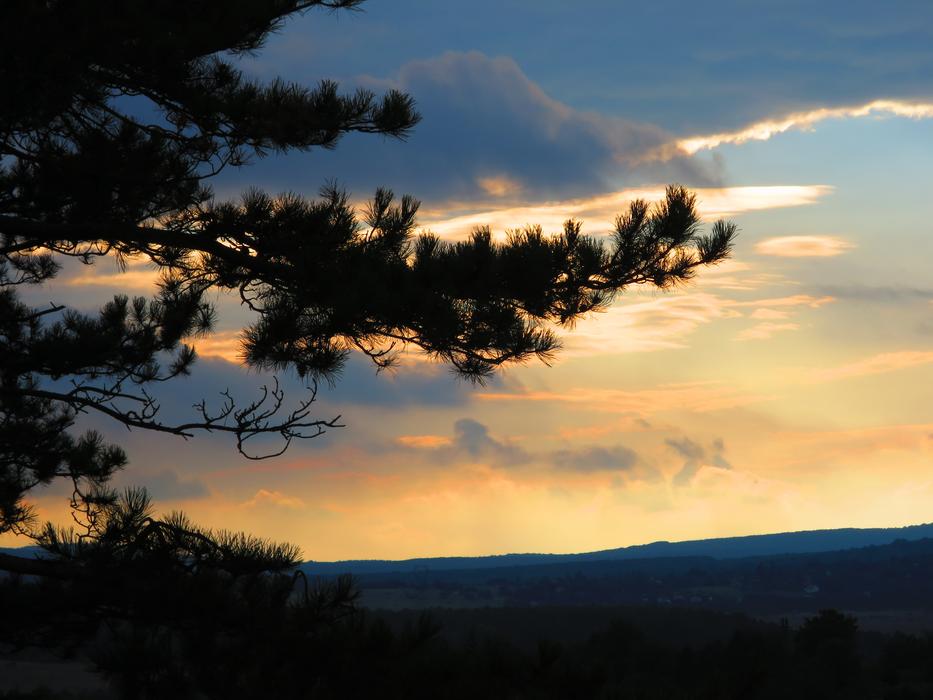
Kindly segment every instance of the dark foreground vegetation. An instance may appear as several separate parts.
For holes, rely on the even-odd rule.
[[[36,584],[10,579],[3,584],[2,601],[34,599],[34,606],[4,607],[4,620],[15,624],[17,642],[28,645],[45,633],[62,639],[61,653],[90,659],[109,681],[110,691],[81,694],[7,692],[2,698],[323,698],[802,698],[891,699],[933,698],[933,634],[911,635],[860,631],[856,617],[826,609],[796,625],[763,622],[737,614],[674,608],[550,608],[381,613],[354,607],[350,588],[313,587],[287,605],[280,596],[282,580],[253,580],[233,591],[206,579],[168,599],[151,599],[152,590],[126,593],[140,604],[135,620],[115,620],[103,613],[97,624],[69,630],[66,610],[82,592],[48,583]],[[38,620],[33,613],[38,608],[49,612]]]
[[[0,577],[0,672],[11,672],[9,663],[41,649],[94,667],[99,688],[91,692],[56,681],[53,690],[1,694],[15,685],[0,676],[0,698],[105,697],[138,700],[169,698],[474,698],[819,698],[888,699],[933,698],[933,633],[881,632],[859,624],[856,616],[900,609],[895,629],[924,629],[904,616],[925,618],[933,608],[930,586],[933,540],[920,540],[839,552],[723,560],[697,557],[549,565],[477,571],[418,572],[413,576],[312,577],[299,568],[295,549],[242,535],[204,530],[177,513],[156,520],[145,492],[132,490],[84,511],[83,531],[48,528],[39,539],[43,558],[17,558],[37,569]],[[440,593],[443,601],[430,609],[378,610],[379,584],[398,586],[416,608]],[[457,605],[472,592],[473,610]],[[46,665],[53,677],[67,667]]]

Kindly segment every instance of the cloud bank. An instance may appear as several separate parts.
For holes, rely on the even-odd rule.
[[[888,105],[933,103],[929,77],[933,69],[933,7],[925,0],[900,0],[895,6],[873,0],[825,0],[818,3],[788,0],[749,3],[736,0],[712,0],[702,3],[661,0],[650,3],[603,3],[583,11],[571,3],[503,3],[496,0],[476,0],[467,6],[432,6],[420,0],[395,0],[391,3],[366,3],[364,13],[311,14],[288,24],[254,63],[266,75],[281,74],[306,82],[321,76],[374,75],[447,51],[477,50],[487,55],[507,53],[549,93],[580,107],[657,125],[682,135],[734,133],[769,120],[777,123],[822,109],[856,111],[871,106],[878,113]]]
[[[405,142],[354,133],[343,139],[334,154],[322,151],[267,159],[249,168],[224,174],[219,180],[221,190],[234,192],[246,182],[266,182],[268,187],[315,192],[326,179],[335,179],[361,196],[387,183],[397,190],[411,191],[420,198],[437,201],[452,198],[498,198],[520,194],[539,198],[576,196],[610,189],[631,181],[637,172],[638,181],[675,181],[694,186],[719,184],[716,168],[677,149],[674,135],[656,126],[595,112],[576,109],[549,96],[508,57],[491,57],[479,52],[447,52],[437,57],[412,61],[402,66],[393,78],[363,77],[356,82],[378,92],[395,87],[414,96],[424,119]]]

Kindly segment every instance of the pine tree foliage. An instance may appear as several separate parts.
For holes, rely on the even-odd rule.
[[[155,518],[150,498],[143,489],[128,489],[119,494],[109,489],[99,487],[88,493],[75,493],[73,506],[78,527],[63,529],[47,524],[37,537],[38,544],[60,561],[73,564],[76,572],[82,567],[105,568],[124,573],[134,569],[133,576],[137,577],[141,568],[150,578],[172,568],[188,573],[199,573],[207,570],[222,571],[234,577],[265,572],[282,572],[291,570],[299,561],[299,550],[294,545],[278,544],[244,534],[225,531],[216,532],[194,525],[186,515],[180,512],[173,512],[160,519]]]
[[[229,432],[247,457],[267,457],[248,448],[259,435],[279,435],[278,455],[296,438],[315,437],[339,422],[310,414],[318,380],[334,380],[350,352],[363,352],[381,368],[392,364],[406,347],[421,350],[479,382],[504,364],[551,356],[559,348],[555,327],[571,325],[584,314],[605,308],[631,284],[668,288],[728,256],[736,227],[722,222],[701,233],[694,196],[682,187],[671,187],[658,204],[634,201],[605,238],[582,235],[580,222],[568,221],[560,233],[529,225],[497,240],[488,228],[478,228],[466,241],[450,242],[417,230],[418,201],[380,188],[366,207],[354,208],[347,193],[328,185],[316,199],[251,190],[236,201],[220,201],[210,192],[210,176],[272,153],[333,147],[350,131],[404,138],[419,120],[412,97],[398,92],[342,91],[328,79],[310,87],[278,80],[258,81],[242,73],[237,58],[256,52],[288,16],[311,10],[354,9],[360,0],[11,0],[0,4],[0,79],[5,95],[0,111],[0,531],[28,528],[30,512],[23,499],[32,488],[61,477],[73,480],[76,493],[94,493],[127,461],[123,452],[92,433],[75,437],[70,433],[79,413],[101,413],[131,428],[190,436],[200,431]],[[190,340],[211,331],[216,317],[207,292],[217,290],[235,294],[254,316],[242,333],[244,362],[252,368],[295,371],[308,382],[309,394],[290,405],[275,381],[250,401],[224,394],[218,403],[199,402],[190,422],[164,421],[150,387],[189,373],[196,356]],[[162,271],[154,299],[116,297],[93,316],[57,304],[37,309],[23,302],[21,291],[52,280],[67,257],[89,265],[104,257],[148,260]]]

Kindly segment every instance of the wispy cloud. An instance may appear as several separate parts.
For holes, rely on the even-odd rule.
[[[853,459],[882,452],[899,451],[922,455],[933,451],[933,424],[927,423],[872,426],[837,430],[785,431],[773,434],[774,450],[786,466],[811,463],[827,464],[833,462],[850,463]]]
[[[658,201],[664,198],[665,188],[661,186],[618,190],[589,197],[536,203],[515,201],[505,205],[488,202],[473,203],[457,202],[436,205],[422,210],[421,225],[441,236],[451,238],[464,238],[477,226],[488,225],[497,233],[531,224],[541,225],[546,232],[559,232],[568,218],[582,220],[584,231],[591,234],[605,234],[612,230],[614,219],[626,210],[632,200],[639,199]],[[832,192],[833,188],[827,185],[773,185],[694,189],[698,200],[698,209],[703,219],[709,221],[749,212],[814,204]]]
[[[763,299],[742,301],[735,301],[730,304],[735,307],[753,307],[776,308],[796,307],[803,306],[815,309],[835,301],[834,297],[828,295],[820,296],[815,296],[803,294],[781,297],[767,298]]]
[[[109,287],[126,290],[134,290],[151,292],[158,281],[159,277],[158,271],[142,269],[132,269],[124,272],[100,273],[92,268],[83,274],[64,280],[68,286],[82,286]]]
[[[633,450],[620,444],[612,447],[593,446],[574,450],[565,449],[556,451],[552,456],[553,463],[560,468],[583,472],[594,471],[624,471],[633,468],[639,461],[639,455]]]
[[[113,264],[107,265],[108,260],[100,261],[96,264],[67,265],[58,281],[68,286],[77,287],[110,287],[115,289],[151,292],[155,289],[161,273],[146,257],[139,255],[129,257],[124,260],[125,266],[122,270]]]
[[[795,323],[778,323],[765,321],[742,331],[736,335],[736,339],[741,341],[752,340],[762,340],[769,339],[779,332],[791,331],[799,329],[799,325]]]
[[[522,184],[517,180],[506,175],[493,175],[491,176],[482,176],[477,178],[477,184],[484,194],[491,196],[498,197],[512,196],[519,193],[523,188]]]
[[[766,238],[755,245],[756,252],[762,255],[782,257],[831,257],[840,255],[856,247],[853,243],[839,236],[821,235],[801,235]]]
[[[578,439],[586,435],[575,436],[558,449],[545,449],[527,450],[514,441],[495,437],[486,425],[475,420],[465,418],[454,422],[452,436],[434,435],[399,436],[394,443],[403,453],[407,450],[417,450],[418,457],[433,468],[442,465],[449,467],[466,464],[497,468],[527,465],[532,468],[524,472],[527,478],[532,478],[543,467],[552,468],[560,472],[580,475],[606,473],[624,476],[626,481],[649,481],[659,479],[661,474],[633,448],[622,444],[579,444]],[[562,433],[565,442],[569,437]],[[619,433],[618,424],[614,432]]]
[[[933,287],[920,287],[905,285],[867,285],[857,282],[850,282],[845,284],[817,285],[810,288],[813,290],[836,297],[861,303],[907,304],[919,301],[933,303]]]
[[[714,320],[740,315],[727,309],[728,301],[711,294],[697,293],[689,295],[674,295],[633,303],[620,303],[601,313],[592,314],[578,322],[572,330],[560,330],[566,356],[614,353],[643,352],[686,347],[685,339],[699,327]]]
[[[812,129],[818,123],[829,119],[856,118],[887,115],[917,119],[933,118],[933,103],[890,100],[875,100],[868,103],[859,105],[816,109],[792,113],[782,117],[760,121],[739,130],[691,137],[677,141],[678,147],[687,153],[694,154],[700,151],[712,149],[724,144],[740,144],[752,141],[763,141],[787,131]]]
[[[626,413],[642,416],[671,411],[706,412],[735,408],[770,400],[771,396],[746,392],[720,382],[698,382],[682,384],[668,384],[649,389],[633,390],[611,389],[570,389],[566,391],[540,391],[488,392],[476,394],[479,400],[497,402],[545,402],[569,404],[597,412]]]
[[[589,355],[655,351],[688,347],[688,337],[703,326],[719,320],[740,318],[746,315],[745,309],[752,308],[751,318],[761,322],[739,333],[737,340],[765,339],[781,331],[795,330],[800,326],[788,320],[797,309],[808,308],[815,309],[835,301],[833,297],[802,294],[740,301],[704,292],[692,291],[688,293],[662,296],[650,300],[616,304],[604,312],[592,314],[579,321],[572,330],[558,329],[564,346],[561,356]]]
[[[528,452],[512,441],[495,437],[490,431],[487,425],[470,418],[462,418],[453,423],[453,436],[431,435],[404,435],[395,439],[395,444],[400,448],[417,450],[429,454],[433,463],[451,463],[465,460],[499,466],[510,466],[527,463],[531,458]]]
[[[629,447],[617,444],[609,446],[593,445],[570,449],[557,450],[550,455],[550,463],[560,471],[584,474],[609,473],[623,478],[623,483],[634,481],[659,481],[663,475],[653,466],[647,463],[639,453]]]
[[[813,378],[819,381],[830,381],[891,372],[933,363],[933,351],[899,351],[878,354],[847,364],[832,368],[818,370],[813,373]]]
[[[242,507],[251,508],[270,506],[291,509],[300,509],[305,507],[304,501],[295,497],[288,496],[278,491],[264,489],[260,488],[252,498],[242,503]]]
[[[738,291],[744,291],[753,290],[764,286],[785,284],[789,283],[787,278],[780,274],[765,271],[756,268],[747,262],[733,259],[729,259],[714,266],[704,269],[696,281],[696,287],[702,289],[716,289]]]
[[[768,320],[770,321],[788,318],[791,314],[789,311],[770,308],[758,308],[749,316],[752,318],[758,320]]]
[[[731,303],[733,307],[756,307],[749,317],[759,322],[739,332],[734,338],[739,341],[766,340],[779,333],[799,330],[800,324],[787,320],[791,318],[796,309],[805,308],[817,309],[826,304],[832,303],[835,299],[830,296],[824,296],[818,297],[805,294],[800,294],[791,296],[736,302]]]

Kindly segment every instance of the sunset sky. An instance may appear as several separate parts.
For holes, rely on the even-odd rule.
[[[411,354],[396,371],[377,375],[369,362],[353,357],[335,388],[321,387],[316,409],[321,419],[341,415],[346,427],[293,446],[279,459],[250,463],[224,435],[179,439],[88,421],[127,447],[131,463],[116,483],[148,485],[161,509],[183,509],[199,522],[296,542],[310,560],[596,550],[646,542],[834,527],[892,526],[933,521],[933,7],[927,0],[800,2],[796,0],[616,2],[369,0],[360,12],[310,13],[292,21],[243,67],[260,78],[282,77],[308,84],[333,77],[347,90],[400,88],[413,96],[424,119],[405,143],[367,134],[346,137],[334,151],[270,157],[214,181],[218,197],[234,197],[250,186],[310,195],[333,179],[363,202],[380,184],[422,200],[420,225],[453,240],[484,223],[497,232],[533,223],[555,232],[572,216],[592,235],[604,235],[632,197],[656,199],[675,181],[696,191],[705,222],[731,218],[741,230],[733,258],[672,293],[632,288],[607,312],[588,317],[569,332],[555,364],[512,367],[481,388],[456,379],[448,368]],[[219,297],[219,332],[199,346],[202,357],[191,378],[176,384],[164,398],[165,410],[182,416],[192,402],[227,388],[248,399],[265,379],[237,367],[237,334],[249,315],[231,298]],[[64,301],[91,311],[116,292],[147,293],[156,273],[141,263],[122,273],[108,259],[90,267],[75,266],[31,301]],[[63,484],[41,491],[38,503],[46,516],[64,520]]]

